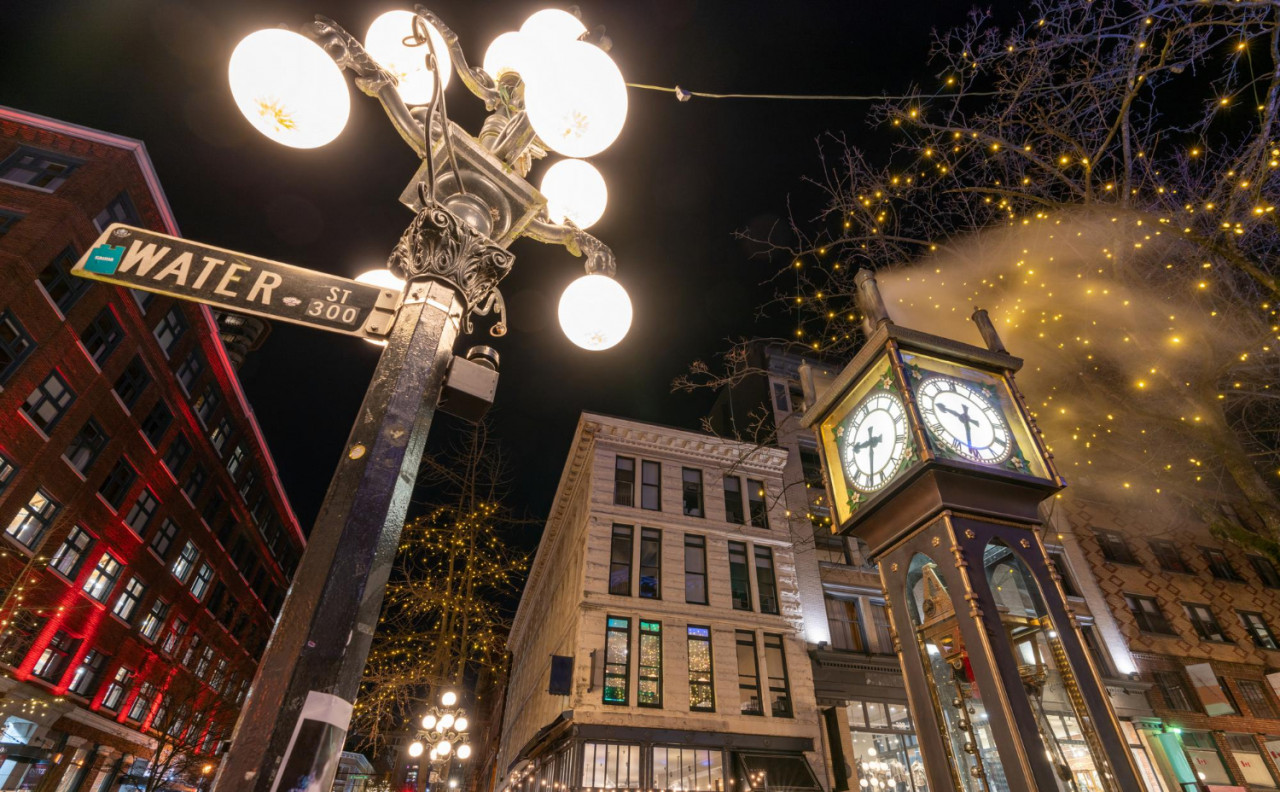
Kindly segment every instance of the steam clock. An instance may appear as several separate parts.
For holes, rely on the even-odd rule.
[[[813,405],[803,421],[817,432],[837,531],[863,539],[877,563],[931,790],[974,792],[1129,792],[1143,789],[1098,673],[1083,645],[1055,571],[1040,540],[1040,504],[1064,486],[1012,378],[1023,362],[1007,353],[984,310],[973,314],[986,349],[894,325],[889,319],[870,271],[858,274],[858,300],[868,341],[847,367],[826,383],[812,369],[801,371]]]

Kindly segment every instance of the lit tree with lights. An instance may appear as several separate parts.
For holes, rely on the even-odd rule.
[[[1030,361],[1020,380],[1068,479],[1106,494],[1193,507],[1230,538],[1276,556],[1280,538],[1280,504],[1276,496],[1280,410],[1277,301],[1280,297],[1280,221],[1275,210],[1280,182],[1280,4],[1244,0],[1073,1],[1042,2],[1009,31],[996,30],[987,14],[974,13],[966,26],[935,36],[936,83],[882,102],[869,117],[895,141],[886,151],[861,151],[836,134],[823,140],[822,177],[810,179],[824,205],[815,218],[795,218],[764,241],[779,263],[776,302],[797,316],[792,344],[811,354],[846,358],[862,341],[853,277],[861,266],[876,267],[892,313],[901,322],[962,339],[975,333],[964,322],[975,304],[988,309],[1010,349]],[[725,375],[698,363],[680,384],[717,384],[744,374],[742,347],[730,351]],[[1238,520],[1206,505],[1206,492],[1229,493],[1242,507]]]
[[[489,441],[487,427],[481,423],[451,453],[424,461],[423,482],[431,491],[444,493],[448,500],[428,507],[424,515],[406,524],[355,709],[353,730],[375,754],[389,747],[421,717],[424,702],[433,701],[441,690],[467,688],[473,691],[469,704],[473,722],[483,728],[484,703],[501,686],[506,674],[506,643],[513,605],[528,568],[528,552],[512,546],[511,533],[526,523],[512,517],[502,503],[504,462],[500,451]]]

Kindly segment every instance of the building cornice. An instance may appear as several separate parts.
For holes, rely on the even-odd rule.
[[[748,443],[685,430],[660,426],[590,413],[583,413],[582,421],[593,426],[597,437],[634,448],[669,454],[683,455],[692,459],[718,466],[758,471],[763,474],[781,475],[787,459],[787,453],[784,449]]]

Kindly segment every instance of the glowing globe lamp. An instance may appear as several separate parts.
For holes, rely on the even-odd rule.
[[[525,35],[554,42],[576,41],[586,33],[587,29],[579,19],[571,13],[558,9],[544,9],[533,14],[521,25],[520,32]]]
[[[430,731],[435,728],[437,721],[436,715],[430,714],[424,716],[422,720],[422,725],[425,730]]]
[[[408,754],[412,757],[416,758],[422,755],[424,748],[423,742],[415,741],[408,746]]]
[[[454,724],[454,717],[451,713],[447,713],[439,718],[439,730],[445,730],[450,729]]]
[[[561,297],[558,310],[561,326],[567,337],[576,345],[587,350],[598,351],[612,347],[622,340],[628,332],[632,318],[632,306],[625,289],[612,278],[599,274],[588,274],[571,283]]]
[[[544,175],[540,190],[547,199],[547,208],[550,219],[558,224],[568,219],[580,228],[585,229],[597,222],[603,214],[607,204],[607,188],[603,178],[597,169],[586,161],[574,159],[566,159],[553,164]]]
[[[617,137],[625,123],[628,102],[625,82],[615,63],[601,49],[585,42],[571,41],[546,47],[544,41],[545,59],[540,58],[535,71],[523,75],[526,83],[526,104],[531,122],[538,137],[555,151],[570,157],[589,157],[606,149]]]
[[[365,48],[373,59],[398,78],[397,91],[407,105],[429,104],[433,97],[435,75],[427,66],[428,47],[425,42],[417,46],[406,45],[406,39],[413,41],[415,13],[403,9],[382,14],[371,25],[365,39]],[[437,66],[442,79],[442,88],[447,88],[452,72],[452,65],[446,42],[440,33],[428,24],[426,28],[437,59]]]
[[[536,48],[530,38],[516,32],[507,32],[498,36],[489,46],[485,53],[482,64],[483,70],[496,80],[505,72],[514,72],[524,77],[534,68],[537,57]]]
[[[454,729],[458,732],[466,732],[470,723],[466,717],[458,717],[454,724]]]
[[[453,691],[447,691],[441,695],[441,704],[446,707],[451,707],[455,705],[457,701],[457,694]]]
[[[314,148],[332,141],[344,128],[350,112],[350,99],[347,86],[339,67],[319,45],[302,35],[282,29],[267,29],[250,34],[237,45],[230,59],[228,75],[232,93],[238,107],[254,127],[272,140],[296,148]]]
[[[468,759],[472,752],[471,746],[465,743],[458,746],[456,753],[457,757],[462,760]]]
[[[446,756],[450,753],[452,746],[448,740],[443,740],[436,744],[435,750],[439,756]]]

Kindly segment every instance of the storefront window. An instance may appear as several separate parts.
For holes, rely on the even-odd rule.
[[[1120,726],[1145,788],[1149,792],[1170,792],[1155,768],[1147,751],[1136,729],[1132,723],[1127,721],[1121,721]]]
[[[1268,788],[1276,788],[1276,782],[1269,771],[1261,752],[1261,747],[1252,735],[1244,734],[1227,734],[1226,739],[1228,746],[1237,765],[1240,769],[1245,781],[1252,786]]]
[[[640,787],[640,747],[635,745],[596,743],[583,743],[583,773],[581,786],[590,788],[607,789],[634,789]]]
[[[1225,767],[1212,736],[1209,732],[1184,731],[1181,736],[1183,747],[1189,762],[1198,780],[1206,784],[1225,785],[1232,785],[1234,782]]]
[[[656,790],[669,790],[673,792],[721,792],[725,788],[724,777],[723,752],[718,749],[703,749],[655,746],[652,750],[653,763],[650,787]]]
[[[865,701],[854,701],[848,705],[853,751],[852,761],[858,790],[874,792],[929,792],[924,767],[906,706],[902,704]]]

